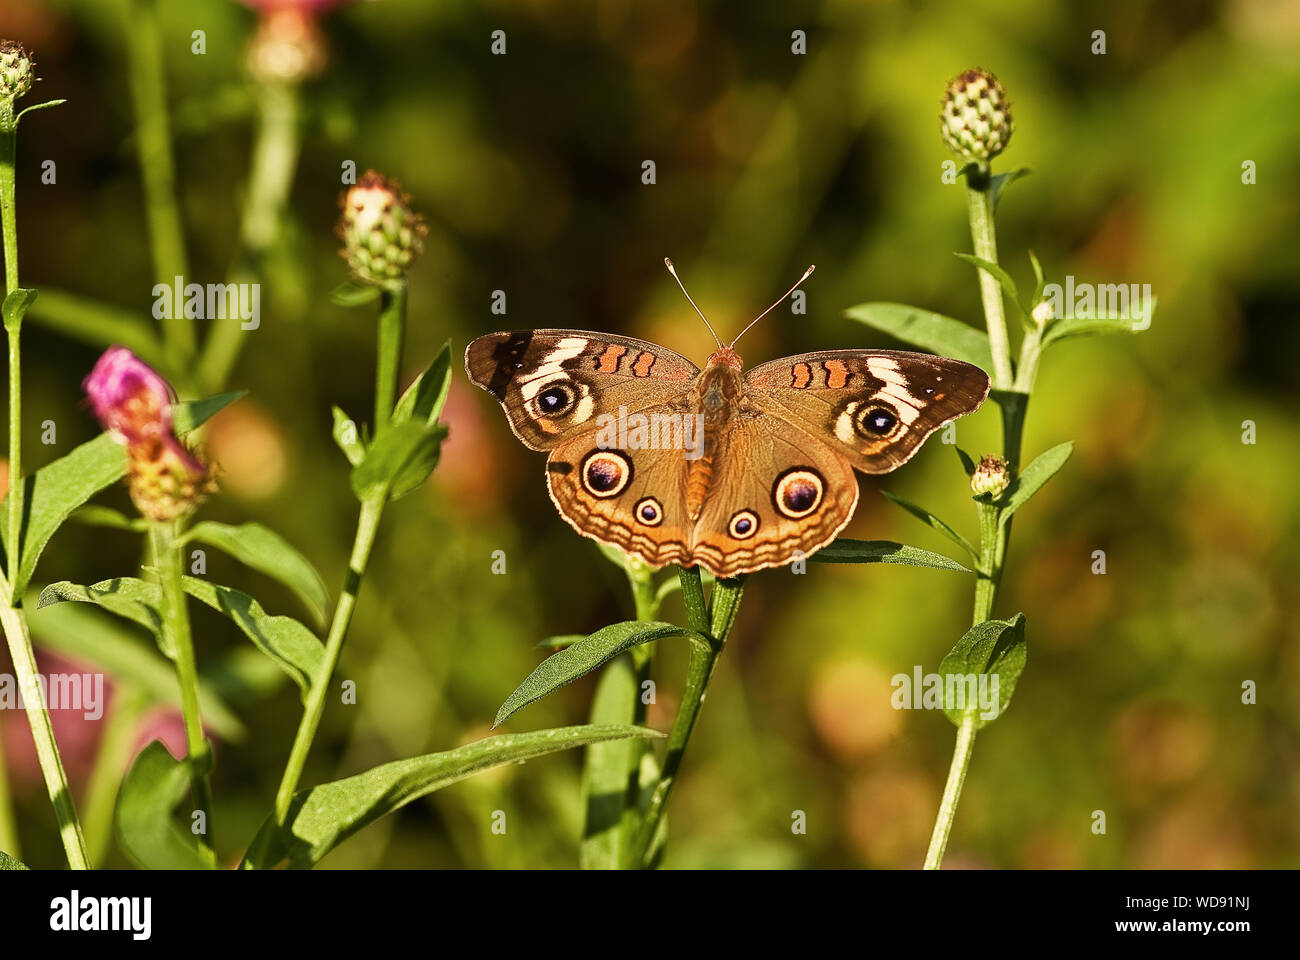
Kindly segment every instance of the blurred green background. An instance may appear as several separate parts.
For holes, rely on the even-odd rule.
[[[1066,342],[1046,355],[1029,417],[1025,456],[1073,438],[1073,459],[1018,518],[998,614],[1026,613],[1031,654],[1010,712],[980,736],[946,861],[949,867],[1286,867],[1300,863],[1300,547],[1300,372],[1300,126],[1300,2],[1095,3],[1087,12],[1026,1],[985,3],[487,2],[380,0],[322,14],[329,62],[303,89],[302,150],[281,240],[265,260],[262,328],[249,334],[230,384],[250,392],[206,434],[225,483],[202,517],[267,522],[304,550],[338,592],[356,516],[346,463],[330,439],[331,403],[362,419],[372,405],[374,310],[333,306],[327,294],[346,274],[332,232],[344,160],[397,177],[430,224],[425,254],[412,273],[408,379],[450,338],[457,357],[471,337],[503,327],[572,326],[652,338],[702,363],[712,342],[661,266],[668,254],[720,333],[735,332],[814,261],[806,318],[777,310],[742,342],[747,364],[813,349],[896,345],[842,315],[865,300],[901,301],[980,323],[977,276],[951,252],[970,250],[963,187],[942,183],[937,101],[948,78],[974,64],[994,70],[1012,99],[1017,131],[997,169],[1030,164],[1035,172],[1007,189],[998,214],[1001,260],[1023,285],[1033,285],[1025,250],[1034,249],[1051,280],[1150,283],[1160,301],[1151,330],[1136,336]],[[939,712],[892,710],[890,676],[937,663],[970,623],[971,581],[947,571],[814,565],[753,575],[671,805],[668,866],[909,867],[920,865],[950,759],[954,729]],[[542,657],[536,642],[632,616],[623,576],[557,517],[546,496],[541,458],[517,444],[492,399],[468,386],[457,363],[442,462],[428,486],[388,511],[340,672],[357,683],[357,705],[330,704],[303,782],[314,783],[483,736],[502,700]],[[0,33],[35,50],[42,80],[29,102],[65,96],[68,104],[23,120],[17,206],[24,285],[78,294],[149,319],[152,277],[124,49],[129,5],[108,0],[0,0]],[[162,3],[162,35],[192,280],[222,281],[234,256],[257,98],[244,61],[258,13],[228,0]],[[480,776],[432,795],[357,835],[324,861],[326,867],[574,867],[582,819],[578,751]],[[268,811],[300,711],[296,693],[221,617],[196,609],[200,662],[233,713],[217,743],[216,823],[226,855],[236,856]],[[78,387],[102,347],[30,322],[24,332],[29,470],[96,434]],[[863,500],[846,535],[950,551],[951,545],[876,494],[885,488],[927,506],[973,537],[975,513],[957,458],[936,437],[897,475],[862,479]],[[140,680],[121,668],[112,710],[100,725],[57,719],[78,802],[119,778],[131,746],[176,722],[137,700]],[[121,532],[67,526],[46,552],[37,579],[87,582],[135,572],[139,545]],[[62,862],[22,716],[1,716],[27,863]],[[589,677],[513,717],[509,731],[584,722],[595,682]],[[208,576],[255,593],[270,611],[302,615],[289,593],[210,551]],[[669,725],[686,664],[682,649],[661,649],[654,726]],[[117,625],[89,611],[56,647],[77,662]],[[958,443],[975,454],[998,448],[993,404],[958,425]],[[118,749],[91,786],[98,739],[116,715]],[[37,443],[43,420],[57,423],[57,445]],[[808,835],[791,835],[793,810],[807,811]],[[489,54],[491,31],[506,31],[507,54]],[[496,289],[508,293],[507,317],[489,313]],[[495,809],[508,812],[507,835],[490,833]],[[794,29],[807,31],[807,55],[791,54]],[[656,161],[657,184],[641,184],[642,161]],[[1106,55],[1091,54],[1093,30],[1106,31]],[[491,574],[494,550],[506,551],[507,575]],[[206,31],[206,54],[190,53],[193,30]],[[1091,833],[1094,810],[1106,811],[1107,835]],[[57,162],[56,184],[40,182],[45,159]],[[1245,680],[1258,685],[1256,705],[1240,702]],[[1097,549],[1107,552],[1106,575],[1090,572]],[[1257,443],[1242,443],[1243,420],[1257,424]],[[114,845],[104,863],[128,865]]]

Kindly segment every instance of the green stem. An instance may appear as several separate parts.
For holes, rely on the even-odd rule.
[[[680,569],[683,594],[691,627],[704,638],[692,640],[686,684],[675,720],[668,739],[667,752],[659,781],[651,797],[636,847],[636,865],[647,867],[651,865],[661,822],[687,747],[706,695],[708,683],[733,625],[743,591],[743,578],[716,581],[709,607],[706,611],[698,567]]]
[[[299,87],[289,84],[267,83],[256,86],[258,117],[247,191],[242,212],[239,242],[231,279],[237,283],[261,281],[264,258],[280,239],[286,210],[301,149]],[[234,318],[213,323],[198,366],[198,381],[205,393],[215,393],[223,388],[247,338],[240,322]]]
[[[388,424],[397,396],[397,388],[401,365],[406,309],[406,285],[404,280],[390,288],[384,288],[381,295],[381,310],[379,320],[379,345],[377,360],[374,431],[375,435]]]
[[[976,713],[972,712],[965,715],[957,733],[955,748],[946,785],[924,864],[924,869],[937,870],[940,866],[946,847],[970,761],[975,737]]]
[[[175,522],[156,522],[151,527],[154,560],[162,588],[164,628],[171,654],[174,658],[181,698],[183,720],[187,743],[187,761],[194,811],[203,812],[206,829],[198,834],[200,843],[211,863],[215,864],[214,848],[211,840],[214,813],[210,779],[212,760],[211,748],[204,735],[200,713],[198,672],[182,578],[182,556]]]
[[[1004,312],[1001,287],[997,279],[984,270],[978,270],[978,276],[994,368],[993,385],[1000,390],[1011,389],[1013,381],[1008,334]],[[968,176],[968,210],[974,255],[996,265],[998,258],[991,189],[988,170],[986,166]]]
[[[0,738],[0,849],[17,859],[21,859],[21,850],[13,804],[13,798],[8,778],[8,773],[2,738]]]
[[[984,270],[979,270],[979,280],[994,367],[993,385],[1004,392],[997,397],[1002,416],[1004,458],[1014,476],[1019,467],[1024,424],[1029,398],[1036,377],[1041,340],[1040,331],[1029,331],[1022,342],[1020,362],[1014,380],[1000,284]],[[999,520],[1000,509],[996,504],[980,502],[980,560],[973,605],[973,625],[993,617],[1012,526]],[[949,774],[924,865],[927,870],[940,868],[973,752],[975,733],[973,713],[959,727]],[[988,166],[984,167],[969,177],[968,210],[975,255],[996,265],[997,247]]]
[[[5,634],[48,793],[58,824],[68,863],[72,869],[89,869],[89,864],[83,837],[54,735],[48,711],[41,695],[34,653],[26,620],[21,610],[15,607],[7,581],[0,580],[0,623]]]
[[[349,565],[347,580],[337,603],[327,640],[324,658],[319,674],[314,679],[277,794],[275,812],[281,825],[286,821],[294,794],[300,781],[305,763],[320,722],[329,688],[355,608],[357,597],[366,569],[386,500],[386,493],[362,502]]]
[[[16,580],[21,564],[21,523],[23,511],[21,412],[21,364],[19,323],[7,324],[9,389],[9,454],[10,508],[7,519],[7,579],[0,579],[0,616],[47,789],[56,816],[69,865],[76,870],[88,868],[85,846],[46,704],[40,694],[35,657],[20,597],[12,594],[11,583]],[[0,104],[0,233],[3,239],[6,295],[19,287],[14,167],[16,146],[16,125],[10,100]],[[12,819],[5,788],[5,810],[0,819]]]
[[[177,277],[187,277],[187,260],[184,235],[176,192],[176,179],[166,95],[166,84],[161,30],[156,0],[123,0],[124,27],[132,98],[137,127],[137,144],[155,281],[171,285]],[[196,347],[193,320],[180,309],[172,309],[173,316],[163,321],[164,344],[174,377],[180,378],[188,372],[187,367]]]

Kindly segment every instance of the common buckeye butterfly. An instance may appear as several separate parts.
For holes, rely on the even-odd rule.
[[[905,351],[830,350],[770,361],[744,373],[733,343],[714,351],[703,370],[668,348],[632,338],[581,330],[545,329],[491,333],[471,342],[464,358],[470,379],[501,402],[514,433],[529,449],[547,451],[548,494],[565,520],[584,536],[622,548],[652,564],[702,565],[721,578],[790,563],[828,544],[851,519],[860,494],[854,468],[870,474],[890,473],[911,458],[931,432],[977,409],[989,393],[989,378],[979,367],[954,359]],[[754,322],[775,308],[812,273],[813,268]]]

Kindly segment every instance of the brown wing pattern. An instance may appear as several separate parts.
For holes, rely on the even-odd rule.
[[[470,380],[493,395],[503,405],[513,431],[525,445],[534,450],[548,450],[577,433],[594,428],[601,412],[617,416],[621,405],[630,413],[663,403],[685,392],[699,372],[695,365],[674,352],[648,342],[601,333],[573,330],[523,330],[490,334],[474,340],[467,348],[465,362]]]
[[[911,458],[930,434],[952,420],[977,410],[987,396],[990,381],[982,369],[959,360],[905,351],[845,351],[811,353],[763,364],[748,372],[745,378],[751,401],[826,443],[862,471],[875,474],[890,472]]]

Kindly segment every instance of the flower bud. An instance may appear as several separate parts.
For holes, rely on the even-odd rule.
[[[1038,304],[1032,309],[1031,318],[1040,331],[1054,318],[1054,308],[1052,302],[1048,300],[1044,300]]]
[[[247,57],[249,73],[261,83],[283,82],[296,83],[321,73],[326,61],[326,46],[314,13],[311,9],[295,5],[269,8],[265,11],[250,42]]]
[[[1010,106],[1005,92],[993,74],[981,69],[971,69],[957,76],[947,86],[941,103],[940,130],[948,147],[968,161],[986,161],[998,155],[1006,148],[1014,129]]]
[[[982,458],[977,465],[971,477],[971,491],[976,498],[987,497],[997,500],[1010,484],[1010,474],[1007,461],[1000,456],[989,455]]]
[[[337,230],[345,245],[340,252],[359,281],[375,285],[387,285],[401,280],[423,249],[422,239],[427,230],[422,218],[410,210],[408,197],[396,183],[373,171],[368,171],[359,182],[346,191],[340,201],[342,211]]]
[[[174,394],[166,380],[126,348],[115,346],[106,350],[82,384],[93,411],[105,430],[114,433],[125,445],[154,441],[172,433],[171,406]]]
[[[0,100],[14,101],[29,92],[35,79],[35,66],[33,57],[22,45],[14,41],[4,40],[0,42]]]
[[[113,347],[105,352],[82,384],[90,404],[102,426],[126,446],[128,461],[128,487],[134,504],[144,517],[162,523],[188,514],[216,487],[213,468],[188,448],[175,436],[172,415],[173,393],[167,381],[125,347]]]

